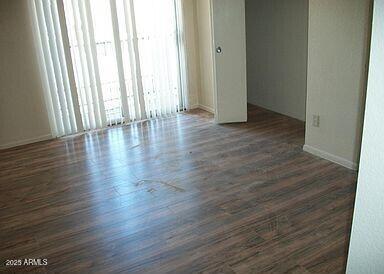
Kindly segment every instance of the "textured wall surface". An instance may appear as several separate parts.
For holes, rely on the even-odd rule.
[[[384,66],[384,0],[375,0],[374,9],[374,17],[372,39],[370,65],[368,83],[367,100],[363,135],[361,159],[353,223],[348,262],[347,273],[353,274],[368,273],[384,273],[384,235],[383,231],[384,225],[384,120],[384,80],[383,76]]]

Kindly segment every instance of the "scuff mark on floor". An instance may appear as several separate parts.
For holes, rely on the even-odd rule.
[[[134,145],[128,148],[130,150],[135,148],[141,146],[141,143]]]
[[[170,183],[164,181],[158,180],[143,179],[138,182],[139,183],[156,183],[161,184],[165,186],[169,187],[179,192],[185,192],[185,189],[182,188],[174,185]]]
[[[147,192],[152,193],[156,191],[156,189],[152,188],[151,188],[147,190]]]

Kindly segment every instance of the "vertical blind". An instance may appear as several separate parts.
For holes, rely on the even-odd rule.
[[[101,128],[111,125],[133,122],[149,118],[168,116],[188,108],[185,50],[184,48],[182,10],[181,0],[34,0],[29,2],[40,61],[40,69],[43,80],[46,100],[53,135],[58,136],[68,135],[85,130]]]

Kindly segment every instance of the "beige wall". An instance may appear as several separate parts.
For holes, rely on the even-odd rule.
[[[200,82],[199,99],[199,103],[200,107],[210,111],[214,111],[214,87],[213,64],[213,57],[211,25],[210,10],[210,0],[196,0],[197,18],[197,25],[199,56]]]
[[[248,97],[248,102],[301,120],[305,120],[307,68],[308,24],[308,0],[246,0],[247,61]]]
[[[50,137],[50,128],[43,97],[42,88],[32,34],[29,21],[27,0],[1,0],[0,3],[0,110],[0,148],[3,148],[20,144],[48,138]]]
[[[370,10],[371,0],[309,0],[309,35],[308,68],[307,99],[307,112],[306,143],[305,150],[352,168],[357,166],[360,147],[364,99],[366,87],[366,80],[368,53],[370,21]],[[320,115],[320,128],[312,127],[312,115]]]
[[[188,77],[189,99],[189,104],[193,107],[198,105],[200,86],[200,67],[198,37],[196,20],[197,20],[196,4],[196,0],[183,0],[183,9],[185,29],[185,42],[187,58],[188,68]]]

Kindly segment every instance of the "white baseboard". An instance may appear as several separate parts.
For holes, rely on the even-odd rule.
[[[23,145],[44,141],[52,139],[52,135],[50,134],[46,134],[48,135],[43,135],[35,138],[27,139],[22,140],[0,145],[0,150],[11,148]]]
[[[197,108],[204,110],[213,114],[215,113],[213,112],[215,112],[213,108],[206,106],[205,106],[201,104],[196,104],[192,106],[191,105],[190,109],[199,109]]]
[[[303,150],[314,155],[332,162],[340,165],[349,169],[354,170],[358,170],[358,164],[350,161],[338,156],[332,154],[313,147],[308,145],[304,145]]]
[[[199,108],[199,104],[195,104],[193,105],[192,105],[188,108],[191,109],[195,109]]]

